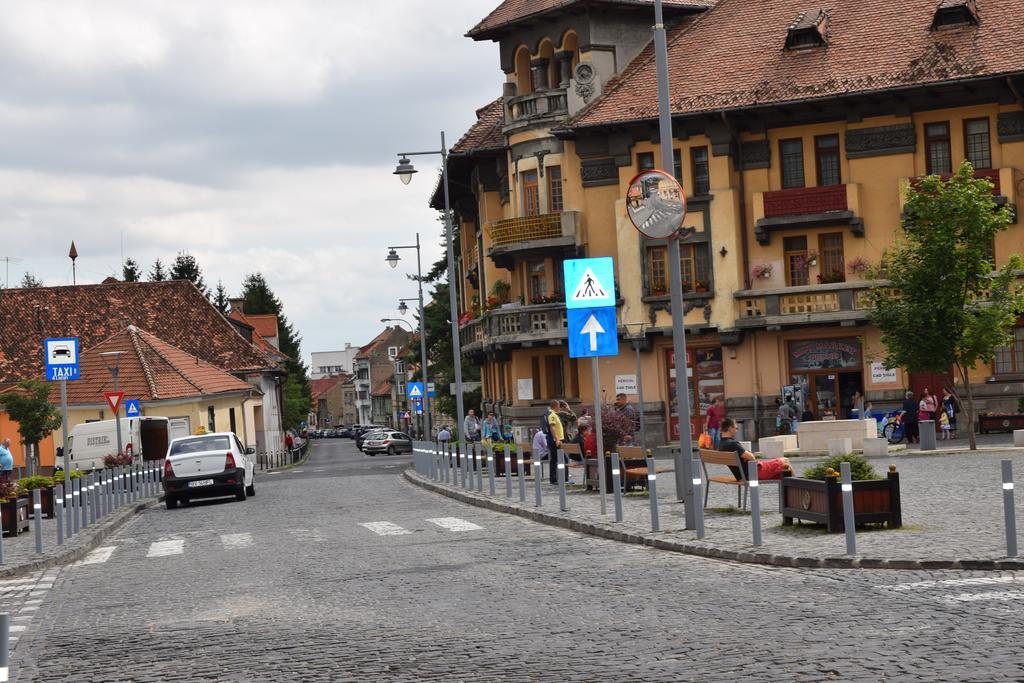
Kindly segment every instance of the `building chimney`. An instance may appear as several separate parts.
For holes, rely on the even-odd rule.
[[[229,298],[229,313],[232,312],[237,311],[240,313],[244,313],[243,307],[244,303],[244,298]]]

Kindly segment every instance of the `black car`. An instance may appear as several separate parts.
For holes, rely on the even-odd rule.
[[[375,435],[383,433],[386,430],[383,428],[379,428],[375,429],[370,429],[362,433],[356,437],[356,444],[358,449],[362,452],[365,441]]]
[[[343,428],[338,431],[337,436],[341,438],[352,438],[352,429],[348,428]]]

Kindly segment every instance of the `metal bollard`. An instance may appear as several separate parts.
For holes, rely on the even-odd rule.
[[[54,487],[53,496],[54,494],[54,513],[57,525],[57,541],[58,545],[64,545],[64,539],[63,494],[63,485],[59,484]]]
[[[535,455],[532,462],[533,468],[533,473],[535,485],[535,506],[539,508],[542,504],[542,486],[541,482],[542,478],[542,462],[540,458]]]
[[[466,455],[465,451],[467,450],[466,445],[460,442],[456,444],[456,449],[458,454],[459,464],[461,471],[461,485],[463,489],[467,489],[467,465],[465,455]]]
[[[856,554],[856,546],[855,513],[853,501],[853,490],[850,463],[846,462],[840,463],[841,477],[841,486],[843,503],[844,525],[846,538],[847,554],[851,555]]]
[[[694,488],[694,495],[693,499],[694,505],[696,530],[698,539],[703,539],[705,535],[705,526],[703,502],[704,501],[703,492],[704,484],[702,474],[702,466],[699,458],[693,458],[691,465],[692,480],[691,482]]]
[[[656,532],[660,531],[659,513],[657,497],[656,474],[655,463],[650,450],[648,450],[646,455],[647,475],[652,532]]]
[[[506,496],[507,498],[511,498],[512,494],[512,482],[511,478],[512,468],[511,470],[512,462],[510,451],[510,445],[506,443],[503,450],[503,467],[505,480]]]
[[[483,467],[484,457],[482,444],[475,444],[474,449],[476,460],[476,469],[477,493],[483,493]]]
[[[33,492],[32,500],[34,517],[34,525],[36,552],[38,555],[43,553],[42,517],[41,492],[37,487]]]
[[[80,486],[81,478],[71,480],[72,488],[72,510],[73,532],[77,534],[79,530],[79,514]]]
[[[566,492],[566,454],[559,448],[556,453],[557,457],[557,476],[559,488],[559,500],[560,510],[564,512],[568,510]]]
[[[763,544],[759,493],[760,489],[756,460],[747,462],[748,470],[748,485],[750,498],[753,540],[753,546],[762,546]]]
[[[487,466],[489,489],[489,494],[494,497],[495,494],[494,465],[494,459],[493,446],[489,445],[487,448]]]
[[[72,492],[74,483],[71,479],[69,482],[69,489],[64,492],[63,508],[65,516],[65,531],[68,538],[73,537],[73,525]]]
[[[11,618],[9,613],[2,613],[0,616],[0,681],[9,681],[9,676],[10,635],[10,624]]]
[[[525,467],[524,456],[521,445],[517,444],[517,469],[519,489],[519,497],[521,503],[525,503],[526,498],[525,487]]]
[[[621,462],[618,453],[616,452],[611,454],[612,464],[612,474],[613,496],[615,512],[615,522],[623,522],[622,489]]]
[[[89,502],[91,472],[90,474],[86,474],[84,478],[80,480],[82,482],[81,487],[81,496],[80,500],[81,504],[81,513],[82,517],[81,524],[82,529],[88,528],[89,524]]]
[[[1007,557],[1017,557],[1018,553],[1014,498],[1014,486],[1011,460],[1002,460],[1002,482],[1005,528],[1007,552]]]

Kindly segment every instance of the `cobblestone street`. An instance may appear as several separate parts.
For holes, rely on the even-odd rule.
[[[1011,644],[1020,639],[1024,575],[1004,573],[780,569],[713,561],[592,538],[459,503],[412,486],[398,475],[409,458],[361,456],[348,439],[319,441],[310,462],[291,471],[258,477],[258,495],[243,503],[214,501],[170,512],[158,507],[141,513],[80,563],[2,584],[3,604],[14,616],[20,638],[13,654],[13,680],[123,681],[612,680],[1009,680],[1024,677],[1024,666]]]

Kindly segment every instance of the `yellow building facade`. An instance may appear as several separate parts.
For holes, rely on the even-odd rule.
[[[993,184],[993,201],[1017,206],[1024,188],[1024,110],[1017,85],[1024,84],[1024,56],[989,72],[975,66],[910,72],[891,88],[863,87],[874,74],[850,65],[864,9],[840,8],[809,17],[796,2],[752,19],[737,0],[724,0],[704,14],[681,5],[669,13],[675,159],[660,160],[648,19],[625,7],[598,12],[552,8],[530,22],[482,23],[469,36],[497,42],[506,82],[502,98],[478,111],[478,122],[453,149],[449,167],[460,231],[460,319],[463,354],[482,368],[484,406],[521,429],[533,428],[551,397],[592,406],[590,368],[568,357],[562,267],[565,258],[613,256],[616,267],[620,355],[600,360],[602,400],[610,401],[640,373],[643,383],[642,403],[631,387],[627,398],[645,411],[649,446],[678,439],[666,245],[641,236],[627,217],[624,199],[631,179],[645,169],[660,168],[680,178],[690,207],[684,225],[695,229],[681,247],[693,431],[710,401],[720,396],[750,436],[773,433],[777,399],[792,395],[814,417],[848,415],[856,391],[879,409],[895,407],[907,392],[956,386],[954,377],[884,369],[879,331],[868,322],[868,272],[898,235],[903,189],[910,179],[930,173],[950,173],[966,158]],[[893,62],[913,60],[915,40],[922,50],[954,50],[961,59],[1005,37],[1009,27],[981,25],[971,13],[943,16],[933,3],[909,3],[905,45],[879,44]],[[1017,328],[1017,343],[971,373],[975,393],[988,410],[1013,410],[1024,389],[1024,328]],[[738,81],[729,99],[703,80],[697,89],[680,71],[728,86],[744,77],[713,53],[715,40],[763,46],[765,61],[778,60],[756,83],[769,102],[763,103]],[[1024,248],[1024,230],[1019,219],[994,244],[996,266]],[[716,96],[734,105],[708,106]]]

